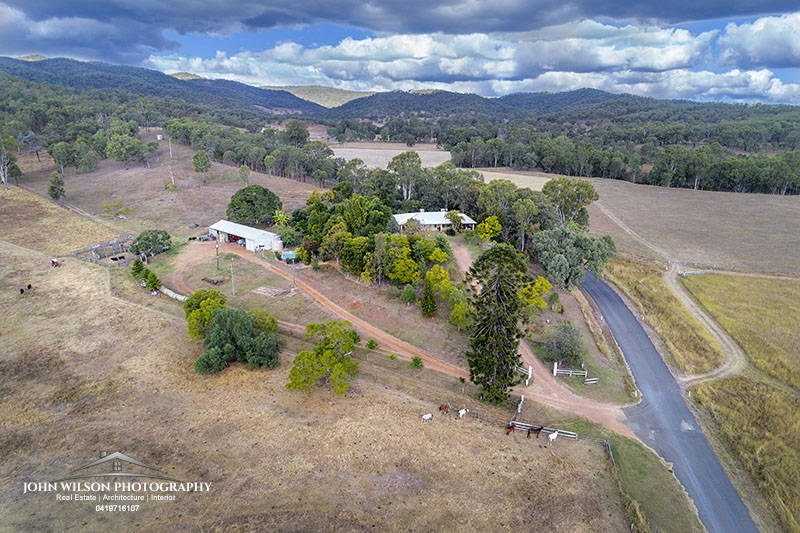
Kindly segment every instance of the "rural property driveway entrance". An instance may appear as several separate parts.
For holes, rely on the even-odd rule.
[[[622,410],[626,415],[625,422],[643,442],[652,448],[665,460],[672,463],[675,474],[695,503],[702,523],[710,533],[753,532],[758,531],[745,506],[682,397],[680,388],[640,324],[618,295],[604,282],[588,273],[583,286],[598,305],[623,352],[643,397],[639,404]]]

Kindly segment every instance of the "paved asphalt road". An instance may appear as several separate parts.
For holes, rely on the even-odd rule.
[[[623,410],[627,417],[626,423],[642,441],[652,448],[668,462],[672,463],[674,472],[696,505],[702,523],[710,533],[754,532],[758,531],[745,506],[685,402],[676,381],[640,324],[618,295],[605,283],[588,272],[586,280],[582,285],[596,302],[628,361],[643,398],[639,404]]]

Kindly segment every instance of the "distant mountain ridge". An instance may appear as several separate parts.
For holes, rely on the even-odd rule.
[[[79,89],[120,90],[150,96],[171,96],[192,103],[215,108],[228,108],[242,107],[274,113],[290,113],[321,114],[326,108],[296,97],[285,91],[266,91],[249,85],[227,80],[214,80],[198,79],[182,80],[155,70],[138,67],[123,66],[97,62],[85,62],[62,58],[48,59],[31,62],[0,56],[0,69],[8,74],[34,82],[65,86]]]
[[[404,115],[434,116],[473,115],[490,115],[505,112],[513,112],[514,109],[494,99],[486,98],[475,94],[450,92],[441,90],[417,92],[396,91],[377,93],[370,96],[356,99],[328,111],[325,116],[329,118],[343,119],[348,118],[364,118],[377,120]]]
[[[567,110],[577,107],[582,107],[601,103],[625,97],[627,95],[615,94],[595,89],[584,88],[576,90],[556,93],[545,92],[529,93],[515,93],[500,97],[496,100],[515,109],[532,111],[541,114],[553,113]]]
[[[292,94],[302,99],[315,103],[327,108],[331,108],[338,107],[352,100],[373,95],[376,92],[355,91],[323,86],[312,86],[261,86],[260,89],[271,90],[283,90]]]

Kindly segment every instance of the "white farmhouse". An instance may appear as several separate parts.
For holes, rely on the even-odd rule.
[[[393,217],[400,227],[402,231],[404,225],[412,218],[418,221],[423,229],[430,231],[443,231],[449,229],[452,225],[451,221],[446,217],[447,212],[444,208],[437,211],[425,211],[421,209],[419,212],[396,214]],[[460,216],[465,229],[474,229],[477,222],[466,214],[460,213]]]

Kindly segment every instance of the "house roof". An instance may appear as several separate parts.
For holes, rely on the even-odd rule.
[[[397,214],[393,215],[398,225],[403,226],[409,219],[413,218],[419,221],[421,225],[425,226],[432,225],[450,225],[451,221],[446,216],[447,212],[443,211],[422,211],[420,212],[416,212]],[[474,224],[477,222],[467,215],[462,213],[459,213],[463,224]]]
[[[224,220],[221,220],[210,226],[210,229],[233,235],[249,240],[264,242],[267,241],[279,240],[279,236],[274,233]]]

